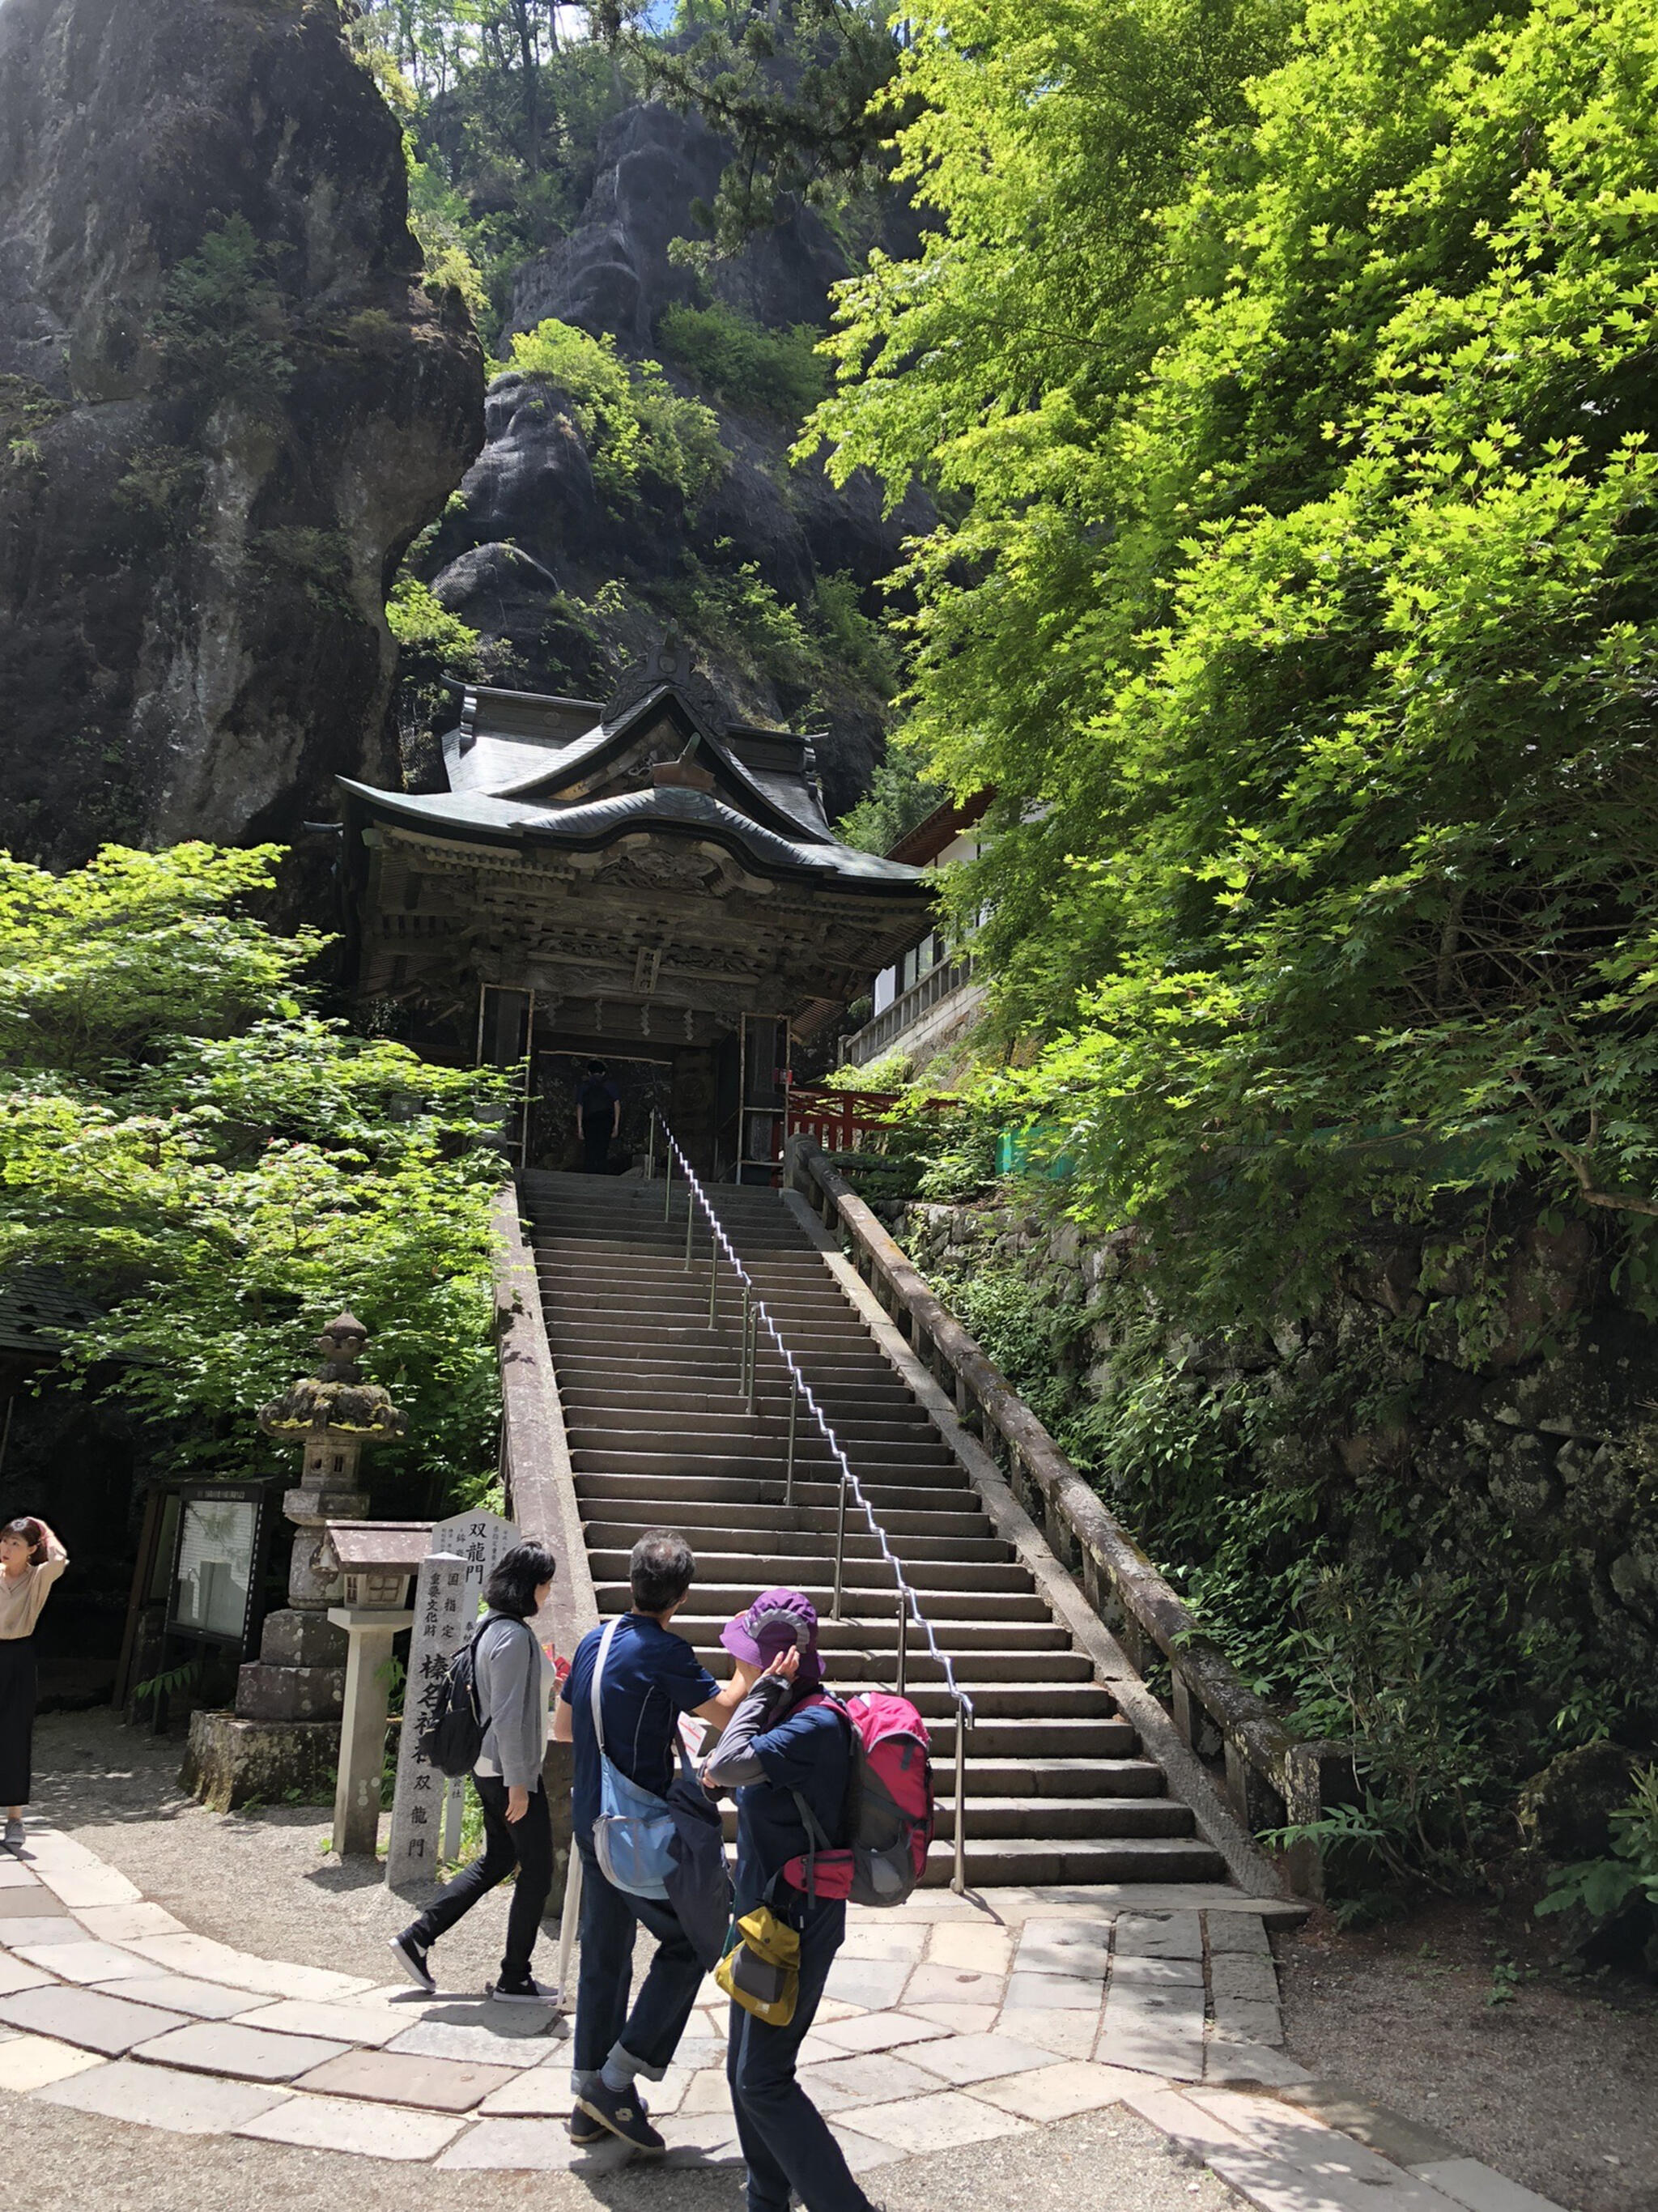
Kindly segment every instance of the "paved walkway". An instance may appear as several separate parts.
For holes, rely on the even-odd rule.
[[[1559,2212],[1427,2131],[1331,2091],[1284,2055],[1266,1907],[1202,1887],[1109,1892],[999,1891],[980,1902],[927,1892],[902,1912],[856,1915],[803,2058],[803,2075],[859,2173],[1038,2135],[1044,2127],[1123,2106],[1265,2212]],[[569,2146],[568,2023],[486,2003],[472,1992],[437,1995],[254,1955],[194,1934],[77,1840],[55,1831],[31,1829],[26,1861],[0,1860],[0,2091],[155,2130],[235,2138],[456,2169],[565,2172],[600,2184],[627,2156],[619,2145],[582,2153]],[[673,2168],[740,2165],[724,2079],[724,2005],[708,1984],[671,2075],[649,2096]]]

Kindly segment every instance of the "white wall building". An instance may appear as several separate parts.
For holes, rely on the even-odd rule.
[[[853,1066],[864,1065],[898,1048],[921,1060],[952,1042],[975,1020],[984,998],[983,988],[973,982],[971,953],[952,953],[936,927],[920,935],[874,980],[871,1020],[844,1042],[843,1058]],[[962,805],[947,801],[895,844],[888,857],[914,866],[939,866],[978,857],[981,847],[979,826],[993,796],[987,792]]]

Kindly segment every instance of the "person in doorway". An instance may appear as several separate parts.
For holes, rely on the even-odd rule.
[[[409,1978],[430,1993],[438,1986],[428,1964],[430,1948],[491,1889],[517,1868],[499,1978],[486,1986],[486,1996],[507,2003],[546,2003],[558,1994],[533,1979],[531,1960],[553,1877],[551,1816],[541,1773],[550,1732],[550,1707],[556,1680],[555,1668],[529,1623],[547,1602],[556,1573],[556,1559],[541,1546],[525,1542],[505,1552],[485,1586],[487,1616],[476,1638],[474,1664],[479,1707],[486,1729],[472,1778],[483,1810],[485,1850],[446,1885],[419,1918],[390,1942]]]
[[[70,1562],[64,1547],[44,1520],[27,1516],[13,1519],[0,1530],[0,1803],[5,1807],[4,1846],[20,1855],[24,1844],[24,1808],[30,1800],[32,1785],[32,1741],[38,1691],[33,1632],[47,1596]]]
[[[584,1149],[583,1172],[602,1174],[609,1172],[609,1150],[613,1139],[619,1134],[621,1118],[619,1090],[603,1061],[596,1059],[587,1061],[586,1073],[576,1092],[576,1126]]]
[[[635,2087],[635,2076],[661,2080],[682,2036],[704,1972],[691,1940],[670,1905],[618,1889],[607,1880],[593,1850],[592,1827],[601,1808],[601,1758],[592,1713],[592,1680],[604,1631],[595,1627],[578,1644],[555,1717],[555,1737],[574,1745],[573,1827],[581,1863],[580,1955],[573,2057],[571,2139],[584,2145],[616,2136],[649,2154],[665,2148]],[[677,1533],[653,1530],[635,1542],[629,1561],[632,1608],[617,1625],[605,1658],[601,1689],[605,1754],[631,1781],[665,1800],[676,1766],[676,1735],[682,1714],[722,1726],[749,1686],[740,1670],[722,1690],[687,1643],[668,1626],[691,1588],[695,1562],[689,1543]],[[656,1939],[657,1949],[636,2000],[629,2007],[635,1937],[640,1925]]]
[[[823,1680],[815,1607],[798,1589],[777,1589],[766,1593],[722,1631],[722,1642],[752,1686],[703,1769],[703,1784],[711,1795],[734,1792],[738,1813],[735,1914],[740,1917],[762,1902],[800,1934],[799,1981],[793,2017],[786,2027],[770,2026],[733,2002],[731,2009],[727,2069],[739,2140],[748,2169],[747,2212],[786,2212],[796,2195],[811,2212],[875,2212],[828,2126],[797,2079],[795,2066],[845,1934],[845,1901],[809,1896],[784,1880],[783,1869],[813,1848],[799,1803],[807,1805],[821,1834],[837,1843],[847,1837],[853,1765],[848,1725],[832,1705],[813,1698]]]

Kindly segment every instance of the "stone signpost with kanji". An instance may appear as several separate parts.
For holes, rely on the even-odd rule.
[[[417,1580],[386,1879],[393,1890],[440,1879],[444,1848],[446,1778],[419,1754],[419,1739],[432,1721],[447,1665],[476,1628],[483,1585],[501,1556],[519,1540],[514,1526],[500,1516],[482,1509],[440,1522],[432,1528],[432,1552],[421,1564]],[[450,1789],[452,1808],[448,1856],[457,1849],[464,1780]]]
[[[453,1553],[466,1560],[469,1579],[475,1589],[475,1607],[491,1573],[503,1554],[519,1540],[518,1530],[512,1522],[485,1509],[473,1509],[435,1523],[432,1532],[431,1550]],[[459,1854],[467,1779],[463,1777],[447,1783],[443,1838],[444,1856],[452,1862]]]
[[[418,1573],[386,1879],[392,1889],[440,1879],[444,1776],[418,1753],[419,1737],[434,1717],[437,1700],[449,1662],[476,1626],[477,1607],[465,1559],[451,1553],[435,1553],[423,1559]]]

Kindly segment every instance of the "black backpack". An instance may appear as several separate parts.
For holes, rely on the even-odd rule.
[[[455,1779],[471,1773],[481,1753],[489,1719],[479,1709],[476,1670],[476,1650],[483,1633],[498,1620],[513,1616],[490,1613],[482,1621],[468,1642],[451,1658],[440,1685],[429,1720],[416,1739],[419,1756],[446,1776]]]

